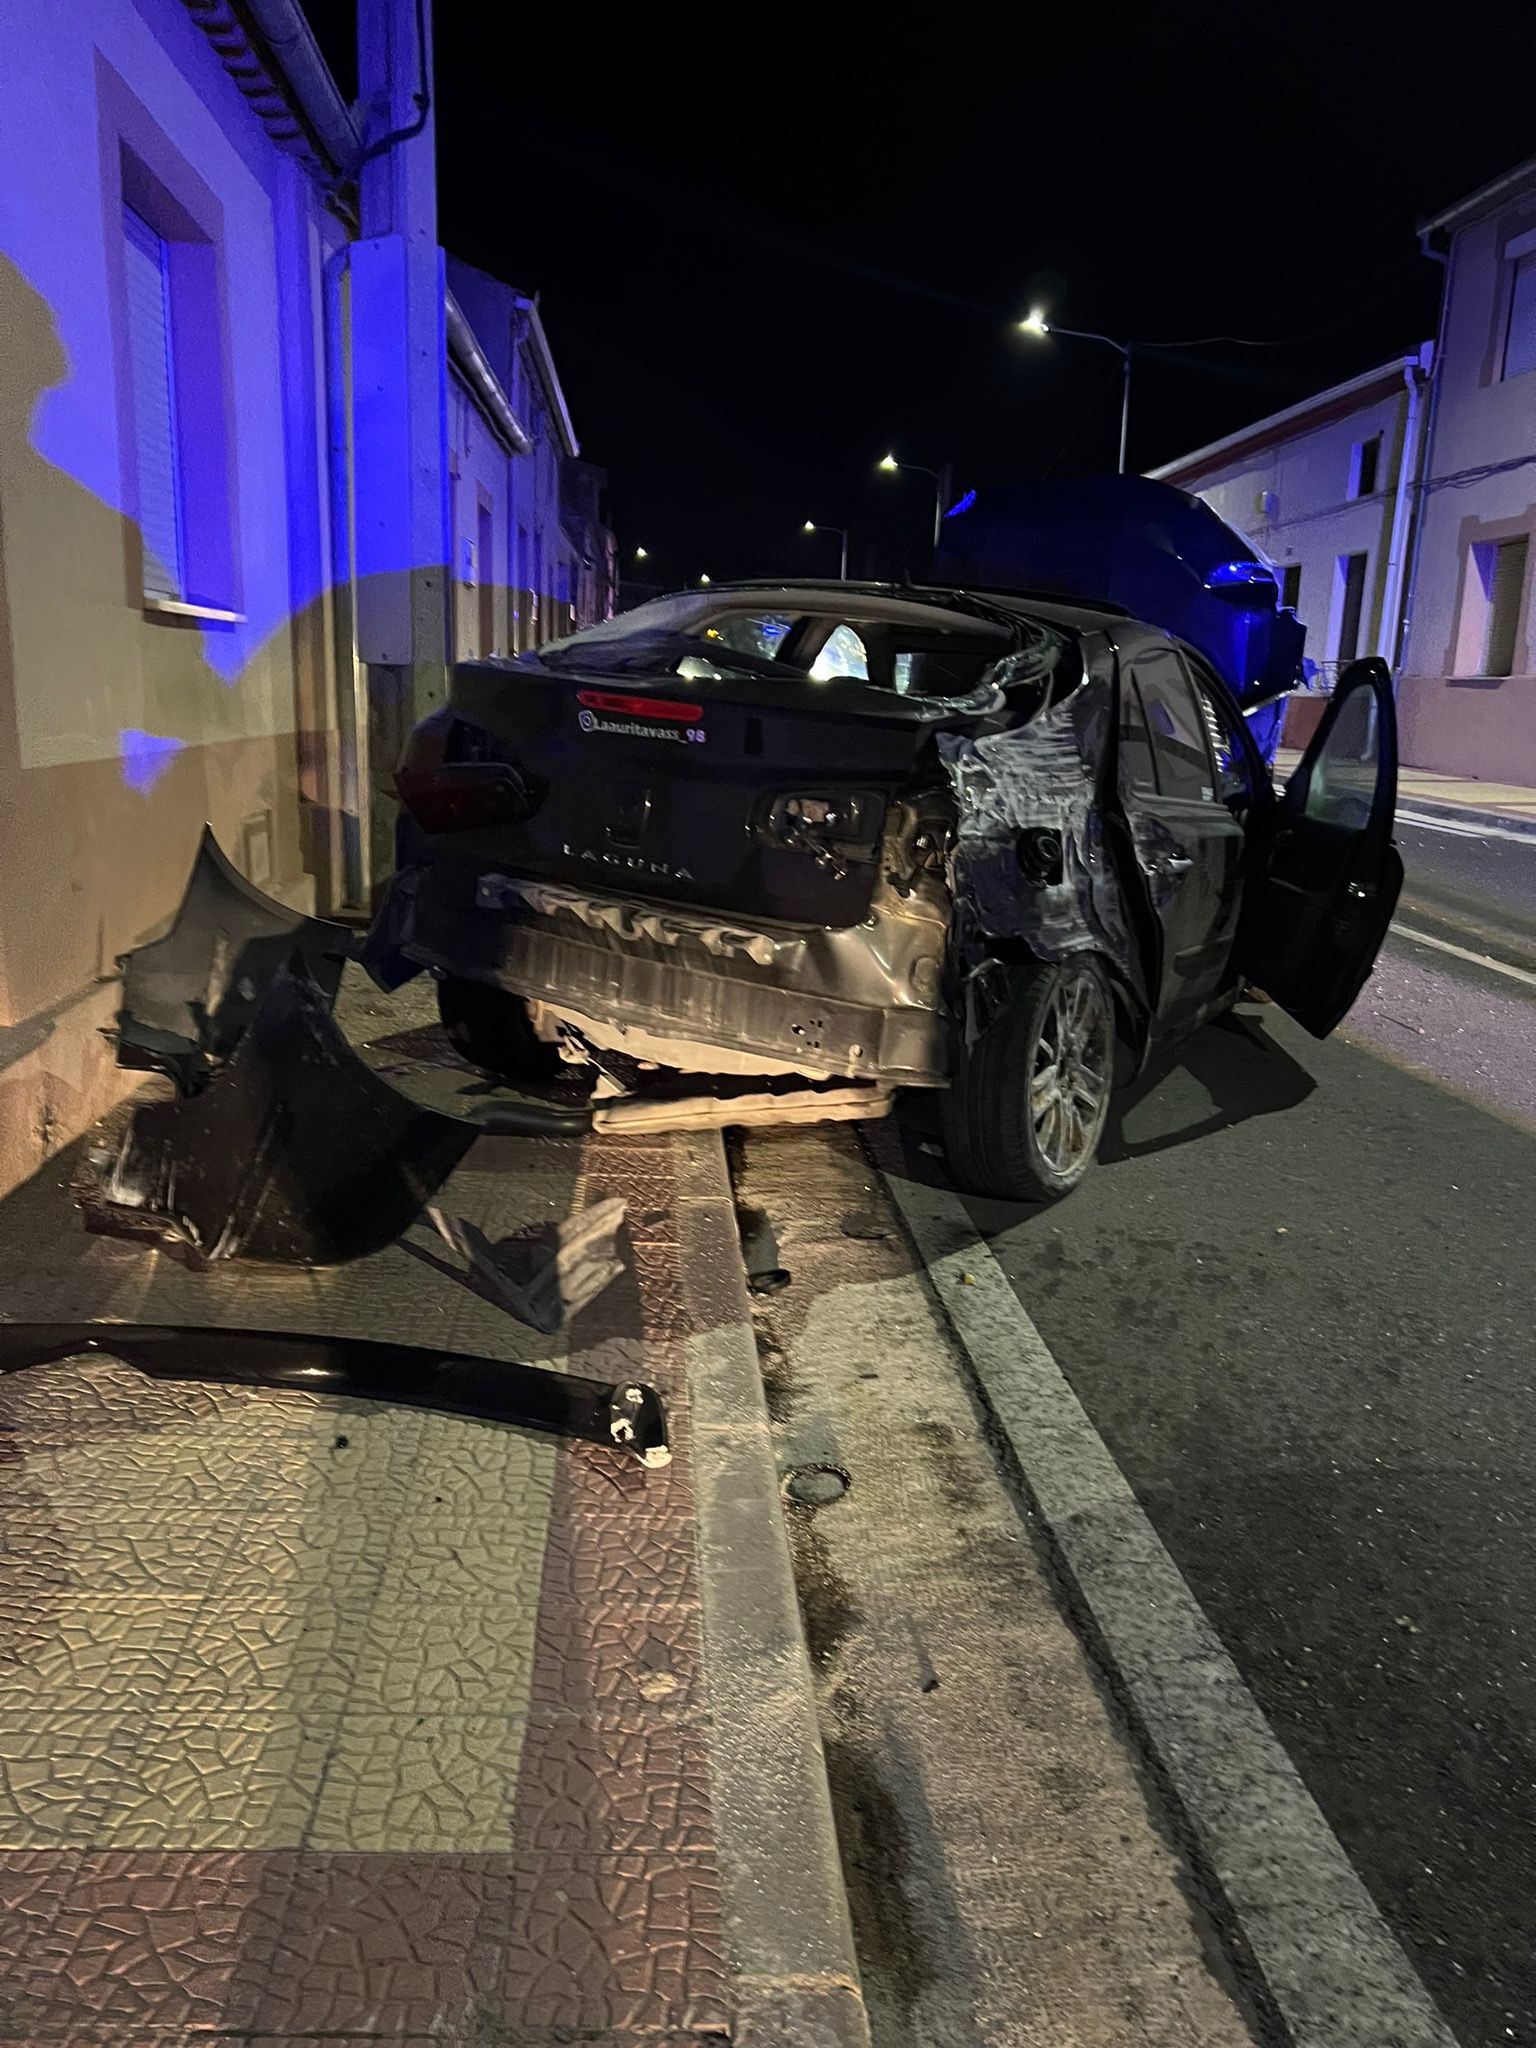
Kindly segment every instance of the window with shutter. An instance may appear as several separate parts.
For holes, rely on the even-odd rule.
[[[184,541],[180,463],[177,441],[172,327],[170,317],[166,243],[134,211],[125,208],[123,216],[127,286],[127,319],[138,488],[138,516],[143,548],[143,584],[146,595],[182,600],[185,594]]]
[[[1526,577],[1529,543],[1523,536],[1501,542],[1494,548],[1489,603],[1488,637],[1483,673],[1489,676],[1506,676],[1513,672],[1517,631]]]
[[[1510,306],[1503,362],[1503,377],[1509,378],[1536,368],[1536,250],[1519,257],[1514,263],[1510,286]]]

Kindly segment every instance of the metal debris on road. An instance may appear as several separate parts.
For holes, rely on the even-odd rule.
[[[474,1223],[429,1205],[424,1216],[445,1244],[466,1261],[469,1268],[521,1322],[544,1334],[552,1334],[588,1305],[625,1269],[617,1238],[626,1216],[626,1204],[621,1198],[610,1198],[574,1215],[538,1236],[506,1237],[494,1243]]]
[[[550,1434],[577,1437],[625,1451],[649,1468],[670,1463],[665,1412],[654,1386],[632,1382],[609,1384],[546,1367],[368,1339],[269,1331],[81,1322],[77,1323],[0,1323],[0,1373],[96,1352],[105,1352],[154,1379],[236,1384],[374,1400],[522,1426]]]

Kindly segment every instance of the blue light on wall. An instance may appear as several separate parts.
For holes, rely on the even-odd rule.
[[[175,737],[158,735],[139,729],[124,729],[120,734],[121,778],[125,786],[144,796],[148,795],[169,769],[176,755],[184,749],[186,742]]]
[[[965,492],[959,500],[944,513],[944,518],[955,518],[967,512],[976,502],[977,493],[974,488]]]

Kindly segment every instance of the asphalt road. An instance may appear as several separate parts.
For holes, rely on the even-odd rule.
[[[1399,917],[1519,962],[1536,966],[1536,837],[1497,827],[1481,829],[1459,822],[1433,820],[1409,807],[1398,817],[1397,836],[1407,871]]]
[[[1096,1171],[1067,1203],[1044,1213],[971,1203],[1009,1277],[1464,2048],[1536,2042],[1536,1267],[1529,1252],[1536,1186],[1536,988],[1394,938],[1344,1032],[1318,1045],[1272,1007],[1252,1007],[1206,1031],[1121,1100]],[[1411,890],[1474,893],[1491,923],[1531,903],[1536,850],[1404,831]]]

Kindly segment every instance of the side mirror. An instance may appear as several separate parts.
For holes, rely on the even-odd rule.
[[[1273,572],[1264,564],[1254,560],[1234,560],[1217,565],[1206,576],[1203,587],[1209,594],[1246,609],[1275,610],[1278,598],[1278,589]]]

